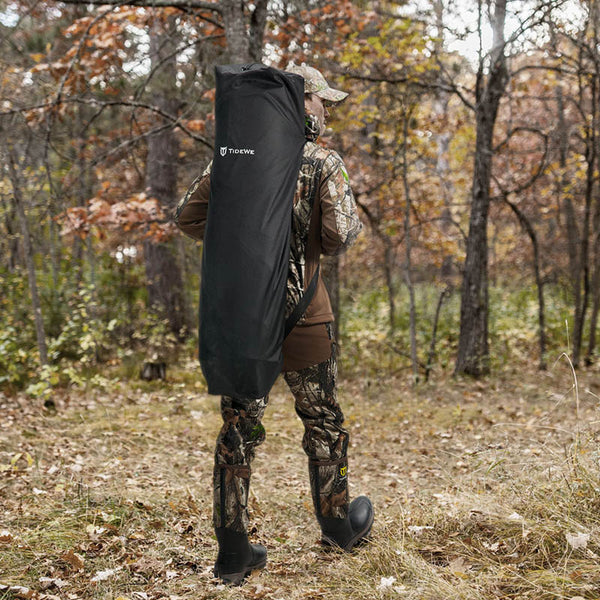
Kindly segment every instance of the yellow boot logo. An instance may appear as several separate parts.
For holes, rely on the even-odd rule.
[[[343,466],[341,467],[340,468],[340,475],[341,477],[345,477],[347,474],[347,466]]]

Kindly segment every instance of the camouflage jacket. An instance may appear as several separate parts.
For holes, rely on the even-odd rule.
[[[286,316],[292,311],[303,294],[318,266],[321,254],[330,255],[340,254],[353,244],[362,228],[346,170],[343,161],[335,151],[325,149],[310,141],[306,141],[294,199],[287,292]],[[178,205],[173,220],[184,233],[197,240],[202,240],[206,221],[210,191],[210,163],[205,170],[192,184]],[[300,323],[308,324],[325,323],[334,319],[328,294],[320,274],[316,292]]]

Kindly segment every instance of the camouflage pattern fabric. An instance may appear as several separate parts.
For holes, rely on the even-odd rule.
[[[347,172],[340,156],[335,152],[324,148],[308,140],[305,145],[294,200],[286,301],[286,318],[290,315],[304,294],[306,262],[306,249],[313,206],[318,207],[316,194],[324,191],[319,188],[319,183],[326,188],[327,201],[332,204],[335,216],[335,224],[341,243],[337,252],[342,253],[355,241],[362,229],[362,224],[358,216]],[[302,317],[298,323],[304,322]]]
[[[212,166],[212,160],[210,162],[201,175],[197,176],[194,180],[183,197],[179,202],[177,206],[173,218],[176,223],[181,213],[195,192],[197,191],[201,184],[203,179],[210,174]]]
[[[217,439],[215,454],[215,464],[213,478],[214,503],[213,508],[213,521],[215,527],[226,527],[241,533],[246,532],[248,527],[248,513],[247,509],[250,478],[250,469],[255,453],[255,448],[265,440],[265,430],[261,423],[269,397],[249,400],[238,400],[224,396],[221,400],[221,410],[223,425]]]
[[[335,344],[329,360],[299,371],[289,371],[283,375],[295,399],[295,408],[304,425],[305,430],[302,446],[309,459],[309,473],[314,506],[317,514],[324,517],[345,518],[347,514],[348,502],[347,477],[347,452],[349,437],[347,430],[343,428],[344,416],[338,403],[336,391],[337,367]],[[332,324],[327,324],[329,335],[333,337]]]
[[[348,505],[347,488],[347,453],[349,434],[343,427],[344,417],[336,399],[337,362],[334,343],[331,358],[319,364],[299,371],[285,372],[285,379],[295,399],[295,408],[304,425],[303,448],[309,458],[309,471],[313,500],[317,514],[327,517],[346,518]],[[236,400],[224,396],[221,401],[223,424],[217,440],[215,456],[213,522],[215,527],[228,527],[240,533],[247,532],[249,519],[247,506],[251,464],[255,454],[255,448],[265,440],[265,430],[261,423],[269,397],[253,400]],[[332,338],[332,325],[328,324],[329,334]]]
[[[301,66],[293,64],[288,67],[287,71],[300,75],[304,78],[304,94],[313,93],[325,100],[332,103],[338,103],[345,99],[348,95],[348,93],[330,87],[323,74],[314,67],[306,66]]]
[[[337,230],[341,243],[336,254],[345,252],[355,241],[363,227],[358,215],[355,202],[350,185],[348,173],[340,156],[334,151],[329,151],[329,155],[326,160],[323,169],[324,173],[332,173],[326,180],[327,189],[334,208]],[[332,176],[340,172],[342,176]]]
[[[306,151],[306,146],[301,165],[295,195],[295,201],[292,216],[292,225],[290,241],[290,253],[288,270],[285,317],[287,318],[293,311],[304,295],[306,260],[306,249],[312,213],[324,160],[316,152]]]
[[[320,131],[321,127],[319,119],[316,115],[309,114],[305,114],[305,137],[308,141],[315,142],[320,135]]]

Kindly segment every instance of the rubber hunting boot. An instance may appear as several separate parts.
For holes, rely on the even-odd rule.
[[[259,544],[250,544],[246,533],[239,533],[227,528],[214,528],[219,546],[219,550],[214,569],[214,576],[231,585],[241,585],[243,581],[252,571],[264,568],[266,564],[267,552],[265,547]]]
[[[328,546],[338,547],[345,551],[349,552],[356,546],[367,539],[370,533],[374,519],[374,511],[371,501],[365,496],[360,496],[348,504],[347,458],[343,458],[330,461],[309,461],[310,479],[316,515],[322,531],[322,543]]]

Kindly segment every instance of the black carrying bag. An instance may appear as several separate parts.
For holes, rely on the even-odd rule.
[[[258,398],[266,395],[281,371],[283,360],[281,348],[284,337],[286,292],[293,199],[305,141],[304,126],[304,82],[302,77],[257,64],[216,67],[216,90],[215,113],[216,127],[215,150],[211,174],[209,206],[203,248],[200,306],[199,356],[210,394],[226,395],[241,398]]]

